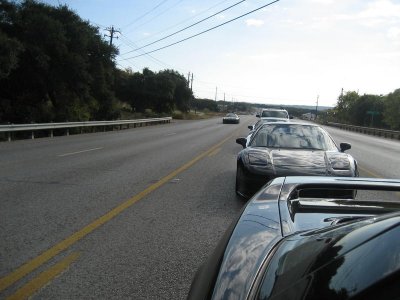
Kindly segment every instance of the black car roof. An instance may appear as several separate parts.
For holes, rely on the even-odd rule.
[[[363,295],[362,300],[370,292],[379,293],[380,299],[388,299],[381,288],[383,280],[391,280],[390,276],[400,272],[400,261],[396,258],[400,252],[400,242],[398,238],[400,231],[400,212],[396,213],[344,224],[334,227],[328,231],[320,230],[296,234],[284,239],[280,244],[271,259],[266,270],[263,281],[258,292],[258,299],[346,299]],[[400,288],[397,280],[396,286],[397,296]],[[387,288],[392,284],[387,281]]]
[[[329,199],[330,202],[325,202],[325,206],[312,207],[309,209],[300,205],[301,199],[290,199],[293,190],[307,188],[321,188],[321,192],[330,188],[341,189],[368,189],[400,191],[400,180],[390,180],[363,178],[296,176],[298,177],[281,177],[273,180],[256,194],[248,203],[235,228],[227,245],[216,282],[213,294],[214,299],[224,298],[233,293],[236,299],[246,299],[250,293],[256,279],[267,257],[273,253],[273,249],[287,237],[299,230],[306,228],[305,232],[316,229],[323,229],[328,230],[344,224],[336,225],[337,217],[350,216],[356,216],[362,218],[383,214],[389,211],[393,212],[400,211],[400,202],[379,203],[366,201],[363,208],[358,201],[339,199]],[[313,203],[315,199],[305,199]],[[306,218],[313,213],[313,218]],[[296,224],[296,222],[304,222],[304,224]],[[298,218],[301,214],[305,218]],[[331,221],[330,217],[335,217]]]

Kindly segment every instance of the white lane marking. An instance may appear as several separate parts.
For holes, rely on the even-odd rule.
[[[62,157],[66,156],[73,155],[81,153],[88,152],[92,151],[99,150],[103,149],[103,147],[98,147],[100,148],[96,148],[84,150],[75,152],[62,154],[58,155],[58,157]]]
[[[176,135],[176,133],[169,133],[171,134],[167,134],[164,136],[169,136]]]

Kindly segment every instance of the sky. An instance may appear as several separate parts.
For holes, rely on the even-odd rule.
[[[130,68],[140,73],[145,66],[154,71],[173,69],[187,77],[189,71],[193,76],[193,91],[196,97],[232,101],[238,101],[287,105],[316,105],[316,100],[322,106],[334,106],[342,90],[370,94],[385,95],[400,87],[400,0],[281,0],[232,22],[173,46],[138,57],[134,57],[169,45],[240,16],[268,4],[273,0],[246,0],[223,12],[218,12],[241,1],[239,0],[83,0],[41,0],[51,5],[64,4],[97,27],[102,34],[109,34],[106,29],[112,26],[119,31],[112,43],[119,49],[120,54],[116,59],[117,66],[122,69]],[[141,49],[135,50],[195,23],[214,14],[212,18],[170,37]]]

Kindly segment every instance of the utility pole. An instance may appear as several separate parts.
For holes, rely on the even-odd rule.
[[[318,109],[318,107],[319,95],[317,97],[316,106],[315,117],[315,121],[317,119]]]
[[[112,46],[112,42],[114,37],[116,33],[122,33],[118,30],[117,30],[112,26],[105,29],[109,32],[109,35],[103,35],[110,38],[110,42],[109,45]],[[118,38],[117,35],[115,38],[119,39]]]
[[[224,100],[223,105],[223,110],[225,111],[226,110],[225,105],[225,92],[224,94],[224,98],[223,102]]]
[[[189,70],[188,75],[187,82],[187,86],[189,89],[190,85],[190,74],[191,74]]]
[[[216,86],[215,97],[215,101],[217,101],[217,88]]]
[[[193,80],[193,72],[191,75],[191,83],[190,88],[192,92]]]

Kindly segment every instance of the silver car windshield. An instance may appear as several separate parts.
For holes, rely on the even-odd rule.
[[[255,147],[282,148],[299,149],[330,150],[338,150],[335,144],[328,134],[324,130],[317,126],[294,124],[264,124],[256,134],[251,142],[250,146]]]

